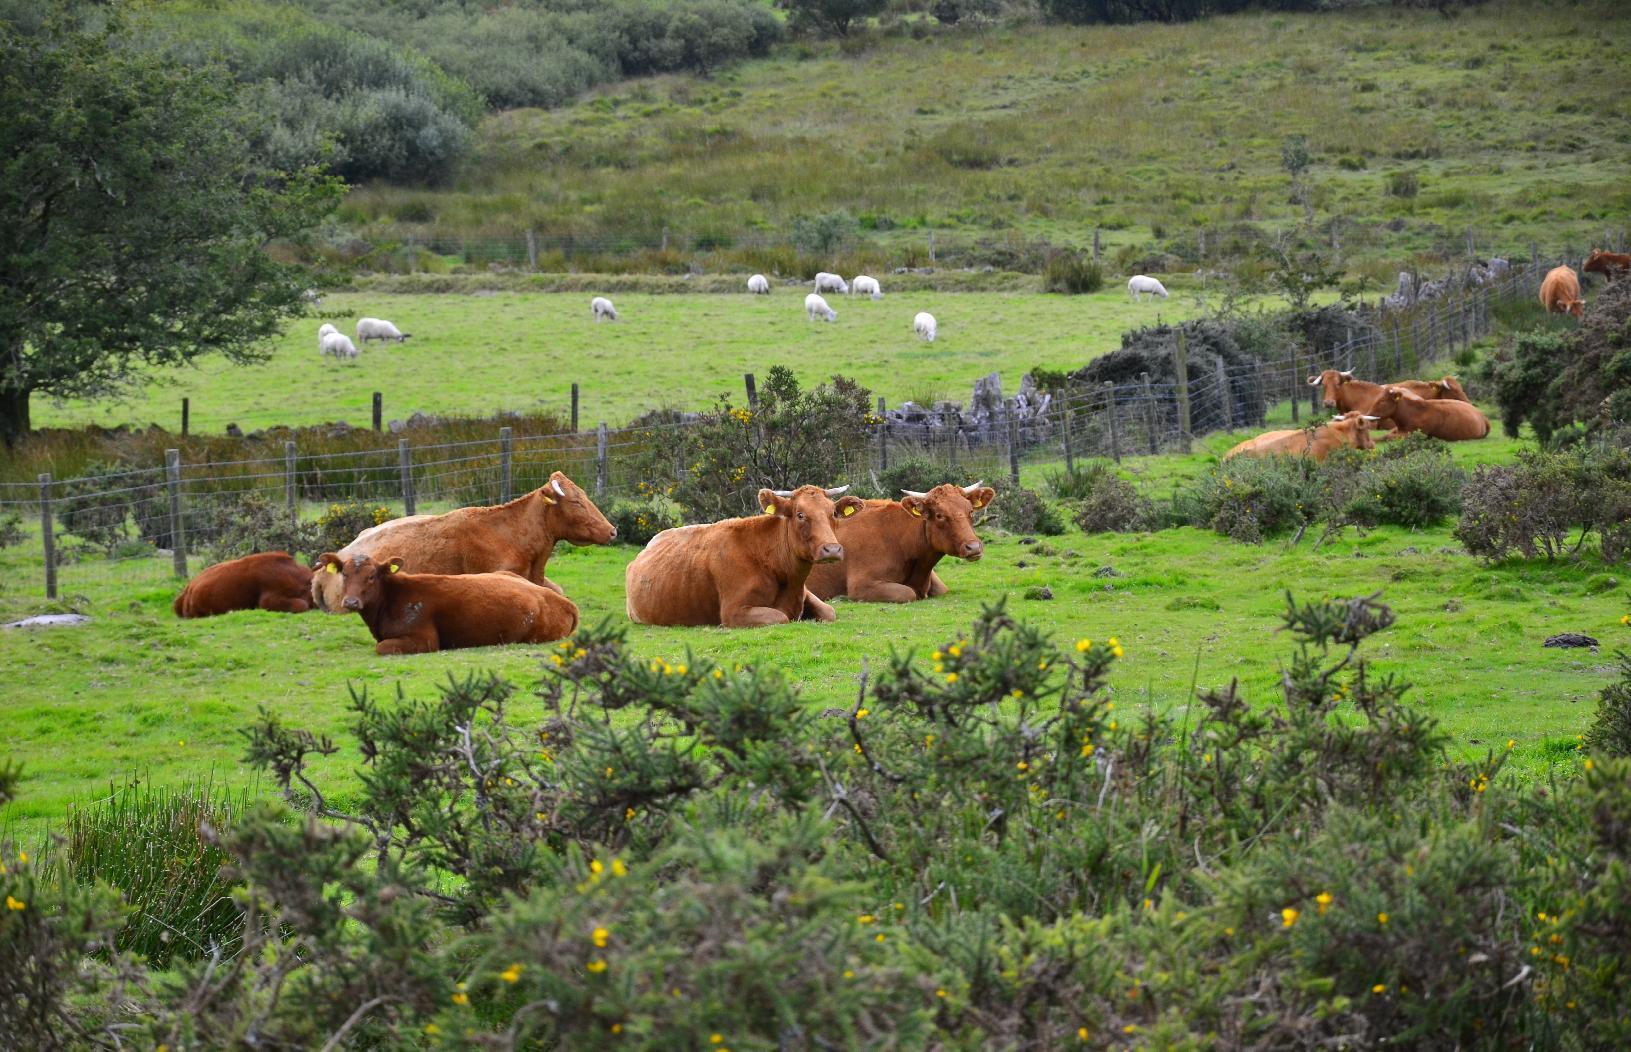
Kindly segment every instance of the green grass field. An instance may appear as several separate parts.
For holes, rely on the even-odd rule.
[[[386,419],[407,417],[416,411],[487,416],[499,410],[550,409],[567,416],[572,382],[580,383],[582,423],[620,425],[642,411],[658,408],[705,409],[722,393],[742,402],[744,372],[764,376],[773,365],[790,366],[803,382],[821,382],[838,373],[853,377],[889,400],[948,398],[966,402],[975,378],[996,371],[1010,392],[1033,365],[1072,369],[1119,346],[1121,332],[1144,325],[1193,317],[1202,312],[1201,290],[1175,290],[1169,301],[1133,304],[1122,287],[1086,296],[1009,293],[888,293],[881,301],[831,295],[837,323],[810,323],[802,307],[807,288],[776,288],[772,295],[618,295],[619,322],[594,324],[588,295],[505,293],[489,296],[404,296],[352,293],[330,295],[322,308],[350,336],[360,316],[388,317],[414,337],[402,345],[373,343],[355,363],[319,357],[314,336],[322,319],[303,319],[291,325],[262,365],[238,366],[218,359],[161,374],[127,403],[34,401],[36,427],[155,422],[177,430],[182,396],[190,398],[193,430],[218,433],[234,421],[246,430],[278,424],[305,425],[341,419],[367,426],[373,390],[384,392]],[[912,318],[921,309],[934,313],[940,322],[938,341],[928,345],[913,335]]]
[[[1084,244],[1102,227],[1112,262],[1161,249],[1193,262],[1235,254],[1242,223],[1281,228],[1304,221],[1303,206],[1291,202],[1280,150],[1287,135],[1306,134],[1313,162],[1305,177],[1317,223],[1339,220],[1345,263],[1391,287],[1400,260],[1457,258],[1470,232],[1484,251],[1508,254],[1540,245],[1582,247],[1610,227],[1622,231],[1631,201],[1623,175],[1631,116],[1626,49],[1631,7],[1609,0],[1546,6],[1500,1],[1458,10],[1455,18],[1389,6],[1305,15],[1257,13],[1172,25],[1095,26],[1017,25],[978,31],[896,30],[868,43],[804,42],[711,77],[675,76],[624,82],[562,109],[494,113],[480,126],[475,154],[449,190],[372,186],[355,189],[341,213],[347,223],[435,235],[454,252],[461,237],[540,235],[545,269],[587,268],[601,239],[634,238],[648,245],[669,228],[675,248],[655,268],[787,238],[795,217],[842,209],[860,221],[859,240],[843,249],[851,258],[923,261],[929,230],[945,245]],[[560,237],[581,240],[572,261],[550,250]]]
[[[991,534],[983,562],[942,566],[952,592],[944,598],[903,607],[840,603],[837,623],[751,631],[630,627],[635,652],[678,661],[688,650],[718,661],[771,663],[787,671],[813,707],[846,703],[863,663],[879,664],[894,648],[926,652],[965,628],[983,604],[1006,597],[1015,611],[1048,627],[1061,641],[1117,635],[1128,651],[1114,679],[1129,708],[1183,704],[1192,681],[1203,687],[1238,678],[1254,702],[1272,702],[1288,641],[1274,632],[1287,590],[1303,597],[1381,593],[1400,618],[1372,650],[1379,666],[1416,685],[1411,697],[1444,723],[1459,750],[1477,752],[1516,739],[1515,769],[1530,778],[1568,757],[1612,668],[1611,647],[1631,641],[1620,621],[1627,598],[1595,556],[1576,563],[1516,563],[1486,568],[1465,555],[1446,527],[1414,532],[1393,528],[1348,535],[1315,550],[1313,531],[1293,547],[1285,537],[1254,547],[1190,528],[1135,535],[1063,536],[1025,545],[1019,537]],[[246,612],[198,622],[179,622],[168,609],[175,584],[81,575],[66,588],[96,621],[84,628],[0,632],[0,712],[7,726],[6,754],[25,765],[25,795],[3,819],[36,834],[73,800],[89,798],[133,777],[167,784],[206,772],[229,784],[252,784],[238,732],[262,704],[294,724],[337,733],[346,725],[348,688],[426,695],[448,676],[493,668],[525,686],[537,682],[548,648],[516,647],[379,659],[359,618]],[[635,549],[614,547],[559,550],[550,573],[580,605],[585,623],[623,619],[622,571]],[[14,551],[1,554],[0,611],[9,618],[47,609],[32,575]],[[1156,493],[1207,467],[1212,453],[1128,460],[1124,470]],[[1455,448],[1462,463],[1511,459],[1521,443],[1496,438]],[[1581,631],[1603,639],[1606,652],[1543,649],[1548,634]],[[356,755],[344,752],[326,764],[347,785]],[[1050,586],[1053,601],[1021,599],[1027,586]],[[1036,486],[1049,465],[1032,465],[1024,481]],[[1204,448],[1224,449],[1229,439],[1215,435]],[[1107,564],[1123,576],[1094,577]]]

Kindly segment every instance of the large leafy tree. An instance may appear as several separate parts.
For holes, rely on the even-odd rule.
[[[300,311],[309,273],[267,251],[272,244],[297,240],[337,205],[341,183],[312,170],[282,174],[264,170],[246,148],[256,123],[219,70],[185,68],[119,43],[117,19],[88,26],[60,7],[29,32],[0,22],[0,438],[9,444],[28,431],[30,396],[99,397],[115,393],[153,366],[174,365],[217,351],[236,361],[254,361],[281,322]]]

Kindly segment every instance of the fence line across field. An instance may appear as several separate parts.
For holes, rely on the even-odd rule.
[[[23,543],[24,561],[35,560],[46,597],[94,581],[159,583],[191,570],[188,517],[251,492],[282,501],[293,517],[312,506],[340,500],[396,502],[410,515],[422,506],[502,503],[546,483],[549,470],[562,469],[599,501],[637,494],[631,465],[700,422],[681,419],[630,427],[525,436],[504,425],[493,437],[418,445],[404,438],[391,447],[340,453],[301,453],[292,439],[282,455],[187,464],[173,448],[159,467],[128,469],[102,476],[61,480],[42,473],[37,483],[0,483],[0,517],[12,512],[38,528]],[[1549,263],[1518,263],[1493,283],[1401,313],[1373,312],[1347,338],[1325,349],[1293,352],[1286,360],[1200,367],[1186,361],[1181,327],[1174,330],[1175,378],[1158,380],[1143,373],[1135,383],[1074,383],[1039,406],[1010,397],[984,416],[960,406],[923,407],[919,419],[889,419],[875,427],[866,448],[846,454],[847,475],[859,481],[909,456],[944,465],[950,478],[975,467],[1017,484],[1022,460],[1061,458],[1072,472],[1077,459],[1112,459],[1189,449],[1191,441],[1209,432],[1263,425],[1268,407],[1289,399],[1294,422],[1306,391],[1311,418],[1320,412],[1321,390],[1306,381],[1325,367],[1399,377],[1468,347],[1489,331],[1492,303],[1532,290]],[[93,549],[81,534],[100,529],[105,550]],[[757,404],[753,376],[743,378],[752,404]]]

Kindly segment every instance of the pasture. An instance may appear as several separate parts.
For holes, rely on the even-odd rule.
[[[1283,537],[1253,547],[1192,527],[1141,534],[1025,538],[986,531],[987,553],[981,563],[942,563],[950,595],[904,607],[838,602],[838,622],[746,631],[629,627],[635,653],[679,662],[689,653],[724,663],[768,663],[786,670],[812,708],[850,703],[863,663],[875,668],[895,649],[925,654],[964,630],[983,604],[1006,599],[1012,611],[1048,629],[1060,642],[1117,635],[1127,650],[1113,680],[1124,710],[1184,705],[1192,683],[1203,688],[1237,678],[1252,703],[1274,702],[1286,646],[1275,632],[1288,590],[1305,599],[1381,593],[1400,619],[1372,648],[1378,666],[1415,685],[1409,697],[1444,724],[1460,754],[1477,755],[1515,739],[1513,767],[1524,778],[1542,778],[1552,762],[1569,762],[1597,692],[1610,678],[1612,646],[1624,640],[1625,591],[1593,556],[1578,563],[1481,565],[1462,552],[1448,525],[1416,532],[1388,526],[1315,546],[1315,530],[1294,545]],[[180,584],[87,582],[70,587],[68,604],[96,618],[83,628],[0,633],[0,665],[9,670],[3,706],[10,756],[24,763],[27,791],[6,820],[38,833],[72,801],[89,799],[131,778],[163,784],[203,775],[234,786],[248,782],[240,732],[261,705],[296,724],[329,731],[345,742],[347,690],[427,697],[448,677],[493,669],[527,688],[538,681],[550,648],[508,647],[381,659],[359,618],[243,612],[195,622],[177,621],[168,606]],[[561,547],[549,571],[581,608],[583,623],[623,623],[623,569],[637,549]],[[1201,471],[1239,436],[1214,435],[1189,456],[1128,459],[1123,471],[1156,494]],[[32,567],[0,551],[4,579],[29,583],[0,591],[0,612],[9,618],[42,611]],[[1511,459],[1524,443],[1494,437],[1453,447],[1462,464]],[[1568,630],[1602,638],[1606,651],[1544,649],[1545,637]],[[354,787],[355,752],[344,751],[322,763],[330,784]],[[1027,466],[1023,482],[1037,487],[1048,464]],[[1047,585],[1052,601],[1023,599],[1027,588]],[[524,696],[520,717],[540,711]],[[1105,565],[1120,576],[1094,576]]]
[[[892,293],[885,275],[883,300],[830,295],[837,322],[809,322],[802,305],[808,286],[775,286],[772,295],[616,295],[620,321],[594,323],[587,294],[514,293],[420,296],[344,293],[327,296],[318,316],[291,323],[261,365],[237,366],[219,359],[159,373],[127,402],[69,402],[60,406],[36,397],[33,410],[36,427],[156,422],[178,430],[181,397],[191,398],[191,430],[218,433],[232,422],[247,430],[282,424],[296,426],[340,420],[367,427],[373,391],[383,391],[386,420],[425,413],[487,416],[501,410],[570,412],[570,384],[579,383],[582,425],[621,424],[649,409],[705,409],[722,393],[742,402],[744,372],[762,376],[775,364],[792,368],[801,382],[818,383],[838,373],[853,377],[891,401],[966,400],[975,378],[998,371],[1009,394],[1033,365],[1072,369],[1119,346],[1120,334],[1130,328],[1199,316],[1203,309],[1202,290],[1174,291],[1169,301],[1131,303],[1122,284],[1087,297],[1015,293]],[[360,316],[386,317],[413,335],[406,343],[372,343],[354,363],[318,357],[316,328],[329,318],[349,336]],[[914,337],[911,319],[920,309],[935,313],[940,324],[937,341],[930,345]]]

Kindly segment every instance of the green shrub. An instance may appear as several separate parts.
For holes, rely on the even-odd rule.
[[[1342,519],[1363,526],[1390,524],[1415,529],[1432,526],[1459,512],[1465,473],[1453,463],[1446,443],[1415,432],[1402,440],[1378,445],[1375,455],[1365,458],[1353,451],[1349,457],[1328,459],[1325,473],[1330,476],[1357,457],[1361,465],[1352,485],[1352,494],[1345,502],[1341,494],[1333,492],[1327,503],[1333,509],[1339,509]]]
[[[1307,457],[1238,457],[1221,462],[1211,474],[1198,481],[1179,498],[1183,513],[1191,525],[1203,526],[1236,540],[1257,544],[1270,535],[1316,521],[1324,505],[1324,491],[1320,476],[1320,464]]]
[[[1088,255],[1080,252],[1057,252],[1049,257],[1043,270],[1043,286],[1045,291],[1072,294],[1088,294],[1100,291],[1104,285],[1103,268]]]
[[[923,493],[946,481],[946,467],[922,456],[911,456],[893,462],[888,469],[874,473],[875,480],[874,495],[882,499],[899,500],[904,489]]]
[[[1055,497],[1066,501],[1073,509],[1073,520],[1084,533],[1133,532],[1151,529],[1155,523],[1156,515],[1152,502],[1141,495],[1134,484],[1118,476],[1112,466],[1102,461],[1089,461],[1078,465],[1075,472],[1053,472],[1046,476],[1046,484]]]
[[[1389,173],[1386,179],[1386,192],[1390,196],[1406,199],[1416,198],[1420,190],[1420,179],[1416,172],[1408,170]]]
[[[1621,651],[1617,656],[1619,663],[1619,679],[1607,686],[1601,691],[1593,721],[1585,736],[1585,745],[1595,755],[1622,757],[1631,757],[1631,655]]]
[[[21,519],[16,513],[7,513],[0,516],[0,549],[18,546],[27,538],[22,526]]]
[[[1035,491],[1023,487],[1011,486],[1003,490],[1002,498],[991,505],[991,516],[1001,528],[1011,533],[1056,536],[1065,532],[1065,520],[1057,508]]]
[[[621,543],[644,547],[657,533],[683,525],[682,507],[667,494],[644,483],[640,483],[641,494],[635,498],[620,498],[612,502],[605,512],[607,518],[617,530],[617,540]]]
[[[331,504],[315,521],[310,532],[307,550],[318,554],[337,551],[349,544],[364,530],[383,523],[395,517],[391,510],[384,506],[369,506],[359,500]]]
[[[1631,556],[1631,451],[1578,448],[1562,452],[1521,451],[1517,465],[1479,465],[1463,490],[1463,511],[1455,533],[1473,556],[1493,562],[1514,555],[1528,559],[1544,554],[1547,559],[1577,555],[1595,533],[1603,559],[1613,564]]]

